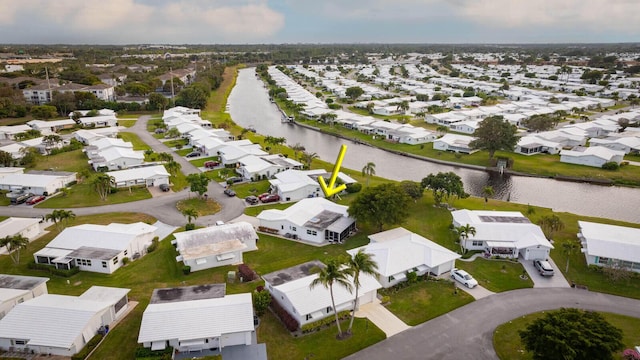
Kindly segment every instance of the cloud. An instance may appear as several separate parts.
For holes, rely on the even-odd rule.
[[[317,13],[332,19],[352,20],[389,21],[405,21],[428,20],[441,15],[441,5],[447,5],[443,0],[351,0],[347,1],[341,0],[326,0],[322,1],[308,0],[288,0],[287,3],[291,7],[300,9],[300,11],[313,12]]]
[[[31,42],[37,42],[38,33],[28,25],[34,24],[42,32],[44,28],[48,38],[57,33],[62,37],[71,35],[75,39],[83,38],[87,41],[105,43],[124,42],[129,43],[144,42],[203,43],[249,41],[267,38],[274,35],[284,27],[285,23],[284,15],[270,8],[265,0],[161,0],[157,1],[139,0],[25,0],[18,2],[14,0],[0,0],[0,28],[21,32],[15,36],[29,37]],[[41,32],[40,37],[46,37]]]
[[[523,0],[452,0],[451,3],[456,13],[480,25],[498,28],[519,28],[554,27],[562,29],[582,29],[590,31],[599,30],[628,31],[638,33],[638,22],[640,22],[640,10],[638,2],[634,0],[539,0],[532,1]]]

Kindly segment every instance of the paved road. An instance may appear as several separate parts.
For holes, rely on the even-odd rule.
[[[569,288],[536,288],[516,290],[497,294],[476,301],[437,318],[412,328],[365,349],[346,358],[352,360],[364,359],[368,360],[439,359],[497,359],[492,340],[494,330],[499,325],[526,314],[565,307],[572,307],[590,310],[611,312],[640,318],[640,300],[633,299]]]
[[[176,203],[191,196],[196,196],[187,189],[179,192],[139,201],[126,203],[85,208],[70,208],[77,215],[88,215],[112,212],[138,212],[150,215],[164,223],[180,227],[186,223],[186,218],[176,209]],[[201,226],[212,225],[218,220],[226,221],[239,217],[244,211],[244,201],[235,197],[231,198],[223,194],[223,188],[217,182],[211,182],[208,187],[208,196],[216,200],[221,206],[221,211],[217,214],[198,218],[194,222]],[[188,174],[201,172],[197,168],[182,157],[178,155],[157,139],[152,136],[146,129],[149,116],[141,116],[135,125],[126,131],[136,134],[156,152],[166,152],[172,154],[175,160],[181,164],[183,173]],[[14,206],[0,207],[0,216],[34,217],[43,216],[49,213],[54,209],[40,209],[22,205]]]

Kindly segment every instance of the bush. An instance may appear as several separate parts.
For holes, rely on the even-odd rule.
[[[238,267],[238,271],[242,280],[242,282],[249,282],[255,280],[257,277],[257,275],[248,265],[244,264],[240,264]]]
[[[280,319],[287,329],[291,332],[298,330],[299,326],[298,321],[289,314],[279,303],[275,298],[272,298],[271,307],[274,312]]]
[[[127,265],[130,261],[131,260],[127,257],[123,257],[122,260],[123,265]]]
[[[411,284],[417,282],[418,278],[418,275],[414,272],[407,271],[406,273],[407,283]]]
[[[362,188],[362,184],[358,183],[353,183],[351,184],[347,184],[346,187],[346,192],[349,193],[358,193]]]
[[[332,325],[335,321],[335,316],[331,315],[317,321],[303,325],[302,324],[301,331],[306,334],[314,331],[319,330],[324,327]],[[338,317],[341,321],[350,317],[350,311],[346,310],[338,313]]]
[[[172,347],[168,347],[163,350],[158,351],[154,351],[149,348],[142,347],[138,347],[136,350],[135,357],[136,359],[157,360],[168,360],[172,359],[173,349]]]
[[[81,360],[85,359],[94,348],[99,344],[102,339],[104,335],[100,334],[97,334],[90,340],[89,341],[82,350],[71,357],[72,360]]]
[[[156,250],[158,246],[159,242],[159,238],[157,236],[153,238],[152,242],[147,248],[147,253],[150,253]]]
[[[193,223],[187,223],[185,226],[185,231],[187,231],[194,230],[196,227],[197,226]]]
[[[252,293],[253,305],[257,316],[262,316],[271,304],[271,294],[267,291],[256,291]]]
[[[607,170],[618,170],[619,168],[619,164],[615,162],[608,162],[602,165],[602,169]]]
[[[33,262],[31,262],[26,266],[30,269],[46,271],[48,274],[64,277],[70,277],[76,274],[80,271],[79,267],[75,267],[68,270],[60,269],[56,269],[53,265],[40,264]]]
[[[187,265],[184,265],[182,269],[184,275],[186,275],[190,274],[191,270],[191,267]]]

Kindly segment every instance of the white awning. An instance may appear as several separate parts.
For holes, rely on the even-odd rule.
[[[201,259],[196,259],[195,263],[198,265],[201,265],[207,263],[207,262],[206,258],[199,258]]]
[[[511,242],[506,242],[490,241],[486,241],[486,245],[489,247],[494,248],[515,248],[516,246]]]
[[[322,311],[318,311],[314,312],[310,314],[311,318],[315,319],[319,319],[323,317],[323,315],[324,315]]]
[[[402,280],[406,279],[406,274],[404,273],[400,273],[393,275],[393,278],[396,280]]]
[[[222,261],[231,259],[235,258],[235,254],[233,253],[229,253],[225,254],[217,255],[217,259],[218,261]]]
[[[156,341],[151,343],[151,349],[152,351],[163,350],[166,348],[166,341]]]
[[[205,340],[203,339],[193,339],[191,340],[181,340],[180,342],[180,346],[188,346],[201,345],[205,344]]]
[[[429,269],[429,267],[423,264],[424,265],[421,265],[417,267],[417,271],[420,272],[425,271]]]

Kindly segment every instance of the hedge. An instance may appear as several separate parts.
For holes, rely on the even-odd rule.
[[[100,342],[104,336],[104,335],[100,334],[96,334],[83,348],[82,350],[71,357],[72,360],[84,360],[89,354]]]
[[[296,319],[292,317],[292,315],[288,313],[276,299],[272,297],[271,307],[274,312],[280,319],[288,330],[291,332],[297,331],[300,325]]]
[[[254,280],[258,278],[257,274],[247,265],[245,264],[240,264],[238,267],[238,271],[240,274],[243,283],[244,282],[249,282]]]
[[[69,270],[60,269],[56,269],[55,267],[51,265],[42,264],[31,262],[27,264],[28,269],[40,270],[48,272],[49,274],[64,277],[70,277],[80,272],[79,267],[74,267]]]
[[[301,327],[301,331],[306,334],[320,329],[328,325],[335,323],[335,317],[332,313],[332,315],[311,323],[306,324]],[[338,313],[338,317],[341,321],[350,317],[351,310],[346,310]]]
[[[136,348],[135,358],[136,360],[140,359],[149,360],[168,360],[172,359],[173,349],[172,347],[168,347],[163,350],[154,351],[149,348],[141,347]]]

